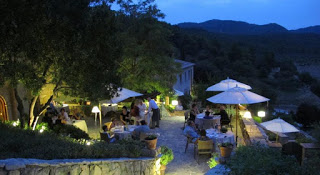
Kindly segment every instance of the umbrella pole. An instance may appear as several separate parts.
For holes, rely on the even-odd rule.
[[[238,135],[238,130],[237,132],[238,128],[237,130],[238,126],[237,128],[238,123],[237,125],[238,121],[238,105],[236,105],[236,145],[237,147]]]

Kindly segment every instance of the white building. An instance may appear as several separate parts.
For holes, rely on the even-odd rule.
[[[177,75],[177,81],[174,86],[173,88],[176,90],[183,92],[185,94],[190,94],[191,89],[193,84],[194,72],[194,65],[196,64],[189,62],[184,61],[176,59],[175,58],[175,62],[180,63],[181,65],[182,71],[181,73]]]

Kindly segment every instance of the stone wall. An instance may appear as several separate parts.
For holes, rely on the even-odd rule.
[[[160,157],[155,158],[123,158],[101,159],[74,159],[52,160],[26,159],[12,159],[0,160],[0,175],[106,175],[104,174],[113,175],[154,175],[160,175]]]

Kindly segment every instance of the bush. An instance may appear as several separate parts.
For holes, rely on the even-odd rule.
[[[297,122],[303,124],[304,127],[308,127],[312,125],[314,123],[320,121],[320,117],[319,119],[318,115],[320,111],[316,106],[312,105],[305,104],[300,104],[297,110],[296,117],[297,118],[295,118]]]
[[[190,104],[192,100],[192,99],[191,95],[186,94],[182,96],[177,97],[179,98],[178,99],[181,103],[183,107],[184,110],[186,110],[190,108]]]
[[[175,109],[174,108],[173,106],[169,105],[165,105],[165,108],[171,113],[173,113]]]
[[[169,163],[174,159],[173,151],[169,148],[165,146],[161,146],[161,153],[162,155],[160,160],[160,164],[165,166]]]
[[[294,157],[290,156],[282,155],[280,151],[259,145],[253,145],[251,146],[242,146],[237,149],[235,154],[230,160],[227,164],[231,170],[231,174],[244,175],[268,174],[278,174],[276,175],[285,174],[297,174],[301,170],[299,165]]]
[[[0,123],[0,140],[1,138],[0,147],[0,159],[15,158],[26,158],[49,159],[66,159],[89,158],[100,158],[137,157],[141,156],[141,151],[140,151],[143,146],[141,142],[137,141],[129,140],[120,141],[116,143],[109,144],[106,142],[100,141],[96,141],[89,146],[86,145],[84,139],[81,144],[79,141],[72,139],[68,137],[62,137],[50,132],[45,132],[41,133],[30,130],[24,130],[19,128],[4,124]]]
[[[319,97],[320,97],[320,83],[317,81],[315,82],[311,85],[310,89],[313,93]]]
[[[212,153],[212,156],[207,163],[209,164],[207,165],[211,168],[209,169],[213,168],[219,164],[217,160],[216,160],[219,156],[219,154],[217,153]]]
[[[62,125],[55,125],[52,129],[53,132],[60,135],[64,136],[68,136],[75,139],[90,139],[89,135],[85,132],[78,128],[72,125],[66,125],[60,124]]]

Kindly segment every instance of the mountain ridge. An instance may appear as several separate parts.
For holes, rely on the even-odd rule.
[[[176,24],[181,28],[189,28],[202,29],[212,33],[237,34],[244,35],[258,35],[262,34],[279,33],[313,33],[320,34],[320,25],[312,26],[293,30],[289,30],[282,26],[276,23],[262,24],[264,25],[253,24],[241,21],[228,20],[224,20],[212,19],[214,20],[209,20],[201,23],[187,22]]]

